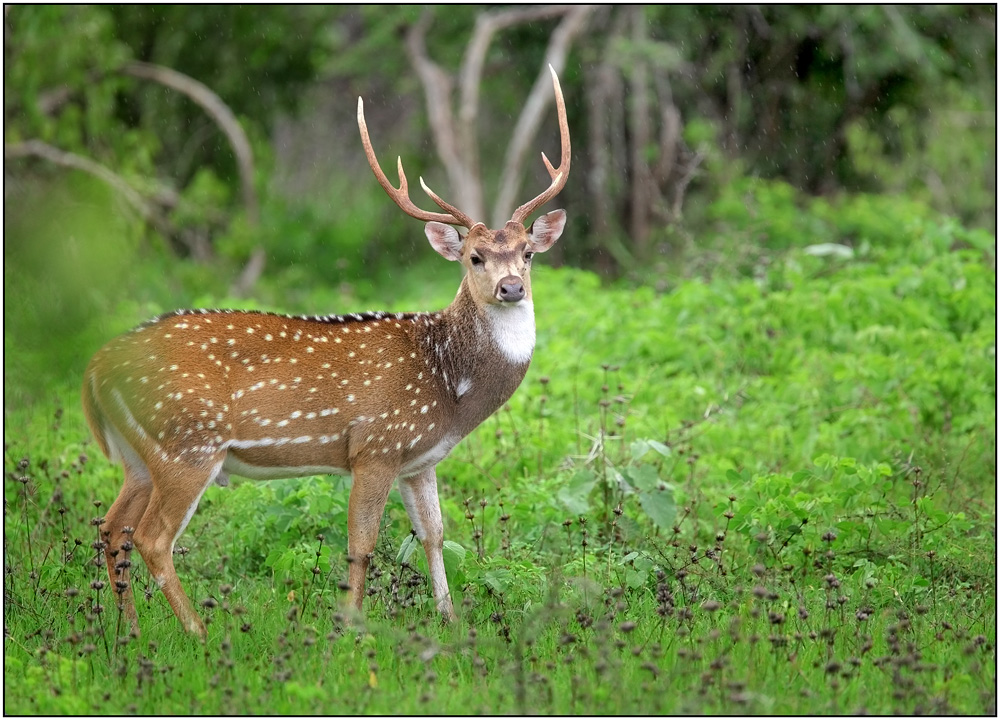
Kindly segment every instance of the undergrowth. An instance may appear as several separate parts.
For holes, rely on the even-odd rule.
[[[460,444],[438,470],[446,532],[445,562],[459,622],[444,625],[435,614],[424,558],[394,489],[369,575],[364,622],[345,610],[347,478],[320,477],[210,488],[177,550],[178,574],[209,626],[204,647],[184,634],[136,555],[133,577],[143,635],[130,636],[105,573],[96,526],[118,490],[121,478],[88,437],[74,388],[53,387],[49,401],[5,412],[5,712],[13,714],[696,713],[879,713],[992,714],[996,712],[996,504],[995,276],[992,239],[918,216],[889,237],[882,215],[863,208],[823,222],[850,225],[850,252],[798,247],[735,259],[733,273],[716,268],[658,295],[648,288],[602,288],[593,276],[575,271],[535,269],[538,346],[528,378],[510,403]]]

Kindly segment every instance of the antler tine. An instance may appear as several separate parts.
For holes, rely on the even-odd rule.
[[[554,168],[544,153],[542,153],[543,162],[552,180],[551,186],[529,202],[517,208],[512,217],[512,221],[523,223],[534,211],[557,195],[564,187],[568,179],[571,157],[571,148],[568,124],[564,100],[558,78],[554,69],[550,63],[549,67],[553,80],[559,125],[561,140],[561,158],[559,168]]]
[[[424,192],[440,207],[459,220],[459,224],[469,229],[476,223],[470,217],[442,199],[432,190],[428,187],[420,176],[419,181]]]
[[[363,146],[370,166],[378,182],[393,201],[408,215],[422,221],[434,221],[471,228],[472,224],[468,217],[446,204],[424,187],[434,200],[443,208],[452,211],[448,214],[426,211],[419,208],[409,199],[407,182],[403,169],[401,158],[397,158],[397,168],[401,186],[397,189],[392,185],[380,167],[371,142],[364,116],[363,99],[359,96],[358,109],[358,123]]]

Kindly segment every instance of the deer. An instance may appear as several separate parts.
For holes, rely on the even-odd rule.
[[[542,153],[550,187],[517,209],[501,230],[491,230],[436,195],[420,177],[421,188],[443,212],[421,210],[410,198],[401,159],[397,159],[399,188],[392,185],[379,165],[365,122],[363,98],[358,99],[358,125],[366,158],[379,184],[404,214],[425,222],[424,232],[432,248],[447,260],[460,263],[465,271],[454,300],[440,312],[372,312],[317,316],[295,316],[255,311],[179,310],[156,317],[109,342],[95,354],[85,371],[81,396],[86,421],[103,455],[123,468],[123,487],[99,526],[108,575],[120,609],[135,635],[140,629],[130,580],[131,552],[135,548],[184,629],[206,641],[206,626],[182,588],[173,561],[173,550],[210,484],[228,485],[230,474],[260,480],[330,474],[352,476],[348,505],[348,601],[361,616],[366,577],[389,492],[396,481],[414,533],[424,548],[436,610],[448,621],[456,618],[442,557],[444,532],[435,468],[461,440],[506,403],[524,379],[535,347],[535,323],[530,276],[532,255],[547,251],[561,236],[567,219],[564,209],[549,211],[526,226],[527,218],[562,191],[569,177],[571,147],[565,105],[557,74],[551,66],[562,152],[558,168]]]

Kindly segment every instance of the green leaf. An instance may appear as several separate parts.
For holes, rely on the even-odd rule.
[[[598,479],[590,469],[582,469],[572,476],[568,484],[559,489],[556,495],[559,501],[574,515],[586,514],[590,507],[589,496]]]
[[[466,581],[466,576],[463,567],[467,552],[463,546],[453,541],[445,540],[443,546],[443,557],[446,573],[453,588],[462,586]]]
[[[648,492],[657,488],[661,483],[659,476],[656,470],[653,466],[644,464],[629,469],[625,474],[633,486],[641,492]]]
[[[837,459],[829,454],[822,454],[813,459],[813,463],[818,466],[824,469],[830,469],[837,463]]]
[[[505,569],[492,569],[483,574],[483,582],[490,587],[497,593],[501,593],[505,592],[509,584],[510,572]]]
[[[630,514],[626,513],[618,518],[618,528],[627,542],[636,540],[644,537],[643,531],[637,521]]]
[[[399,564],[407,563],[419,544],[419,542],[415,534],[411,533],[402,541],[396,557],[396,563]]]
[[[446,563],[451,559],[454,563],[461,564],[464,560],[468,551],[464,547],[458,543],[453,541],[445,540],[443,544],[443,552]]]
[[[672,452],[671,448],[655,440],[648,440],[646,441],[651,449],[664,457],[668,457],[672,456]]]
[[[649,452],[650,448],[649,442],[645,440],[636,440],[630,444],[630,450],[633,461],[639,461]]]
[[[662,482],[660,486],[648,491],[639,492],[639,499],[640,505],[650,519],[658,526],[665,529],[672,527],[676,514],[676,507],[672,488]]]
[[[627,568],[625,572],[625,581],[627,586],[631,589],[636,589],[642,587],[647,581],[649,574],[647,571],[638,569]]]

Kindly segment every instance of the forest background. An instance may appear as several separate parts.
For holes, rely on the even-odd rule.
[[[5,337],[21,339],[4,366],[19,395],[54,373],[78,372],[95,347],[150,309],[229,301],[246,295],[290,309],[376,305],[388,290],[452,276],[425,248],[421,230],[389,203],[370,176],[356,131],[356,97],[364,95],[372,134],[385,165],[394,155],[472,215],[494,223],[547,180],[536,153],[557,143],[545,63],[555,62],[567,98],[574,148],[574,176],[559,201],[572,218],[571,233],[545,259],[666,290],[720,262],[751,269],[763,251],[822,242],[798,216],[809,198],[880,192],[917,200],[970,226],[996,232],[995,17],[992,7],[657,7],[577,9],[362,7],[189,8],[116,6],[25,8],[5,10]],[[771,220],[787,232],[732,231],[773,195],[788,195],[788,216]]]

